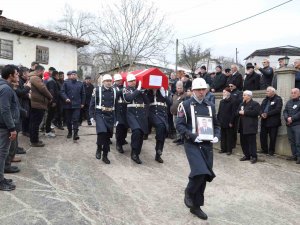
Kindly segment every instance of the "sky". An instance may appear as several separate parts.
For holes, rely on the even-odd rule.
[[[165,15],[167,23],[171,25],[174,35],[174,40],[179,39],[179,44],[199,43],[203,49],[210,48],[214,57],[221,56],[235,58],[236,47],[238,50],[238,60],[242,63],[243,59],[258,49],[290,45],[300,47],[300,12],[300,0],[294,0],[282,6],[243,22],[237,24],[227,28],[194,38],[183,40],[185,38],[218,28],[232,23],[273,7],[287,1],[288,0],[153,0],[153,2],[158,9],[160,15]],[[28,0],[24,1],[16,0],[1,0],[0,9],[4,10],[2,16],[35,26],[46,26],[58,20],[62,15],[65,4],[69,4],[76,10],[81,10],[100,15],[103,5],[109,1],[97,0],[87,0],[83,1],[73,0]],[[171,44],[168,49],[167,56],[168,61],[175,62],[175,44]],[[110,0],[109,2],[114,3],[119,0]]]

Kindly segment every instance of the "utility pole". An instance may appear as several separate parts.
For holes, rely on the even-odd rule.
[[[236,47],[236,60],[235,60],[237,65],[238,62],[238,58],[237,60],[238,56],[238,51]]]
[[[177,74],[178,60],[178,39],[176,39],[176,56],[175,69],[175,73]]]

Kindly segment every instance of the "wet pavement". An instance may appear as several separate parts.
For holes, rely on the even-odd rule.
[[[158,224],[186,225],[199,224],[273,224],[300,224],[300,166],[279,157],[260,156],[261,161],[253,165],[248,162],[239,162],[240,153],[229,156],[215,152],[214,169],[217,176],[212,183],[207,184],[204,210],[208,215],[208,221],[203,221],[192,215],[183,203],[183,193],[188,180],[189,166],[182,146],[177,146],[167,139],[163,156],[165,163],[161,165],[154,160],[154,148],[155,142],[153,133],[145,143],[141,155],[142,165],[135,164],[130,158],[130,145],[124,145],[125,154],[121,154],[116,151],[114,137],[109,156],[111,164],[107,165],[95,158],[96,141],[95,128],[83,126],[80,131],[81,138],[77,143],[65,138],[66,131],[57,131],[58,136],[54,139],[42,137],[47,146],[40,148],[30,148],[26,139],[21,135],[20,140],[21,146],[27,148],[27,154],[22,156],[22,162],[17,164],[21,169],[21,173],[5,176],[14,180],[17,186],[16,191],[0,193],[0,225],[9,225],[62,224],[67,225],[88,224],[127,225]]]

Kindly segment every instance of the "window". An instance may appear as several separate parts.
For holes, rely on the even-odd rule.
[[[3,58],[12,60],[13,58],[13,41],[2,39],[0,39],[0,58]]]
[[[44,64],[48,64],[49,58],[49,48],[47,47],[37,46],[36,49],[36,61],[39,63]]]

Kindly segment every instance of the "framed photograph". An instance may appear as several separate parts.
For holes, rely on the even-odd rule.
[[[214,136],[213,123],[213,119],[210,117],[204,117],[198,116],[196,119],[197,127],[197,131],[198,135],[201,139],[201,140],[205,141],[209,141],[213,140]]]

